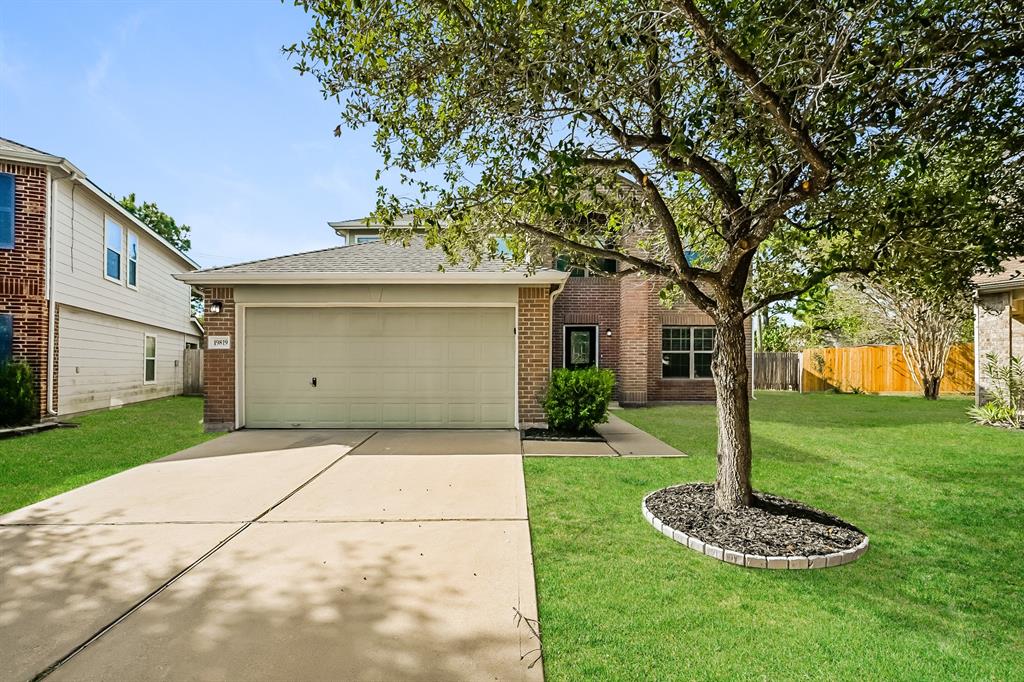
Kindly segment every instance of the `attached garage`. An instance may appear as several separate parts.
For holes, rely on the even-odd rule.
[[[304,307],[252,307],[246,309],[244,333],[244,410],[246,426],[253,428],[512,428],[515,424],[515,324],[513,308]]]
[[[187,273],[178,277],[203,289],[207,305],[204,363],[205,426],[209,431],[243,428],[521,428],[545,422],[540,404],[550,373],[551,302],[569,274],[543,268],[511,268],[499,261],[485,261],[472,268],[447,262],[443,254],[414,239],[410,246],[372,242]]]

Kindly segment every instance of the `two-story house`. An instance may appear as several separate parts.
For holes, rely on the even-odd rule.
[[[475,268],[447,263],[442,253],[415,236],[407,247],[379,240],[380,226],[357,220],[329,223],[346,244],[332,248],[180,274],[179,279],[204,290],[206,304],[205,419],[206,429],[265,428],[521,428],[545,423],[541,402],[553,367],[607,366],[617,374],[617,399],[628,406],[660,401],[715,399],[710,363],[716,334],[710,318],[685,301],[668,310],[659,303],[660,283],[636,276],[608,278],[569,267],[518,268],[501,261],[484,261]]]
[[[196,263],[132,215],[68,160],[0,137],[0,360],[26,361],[34,371],[41,418],[55,417],[181,393],[183,348],[200,344],[201,329],[191,315],[191,288],[171,275],[198,268]]]
[[[555,258],[554,269],[570,273],[565,286],[554,295],[551,316],[551,367],[607,367],[616,373],[616,399],[623,405],[644,405],[650,402],[690,401],[712,401],[716,398],[710,363],[715,333],[713,321],[690,302],[682,301],[668,310],[659,300],[660,282],[639,277],[610,277],[617,269],[616,261],[601,263],[601,270],[573,267],[565,259]],[[364,218],[327,223],[347,245],[370,243],[379,240],[381,226],[370,223]],[[390,229],[411,229],[412,218],[401,217]],[[748,325],[747,336],[751,345],[751,331]],[[748,344],[748,358],[753,349]]]

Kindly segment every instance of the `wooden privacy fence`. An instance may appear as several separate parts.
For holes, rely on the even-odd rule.
[[[801,390],[805,392],[836,390],[847,392],[859,390],[871,393],[916,393],[922,391],[908,368],[901,345],[886,346],[864,346],[840,348],[814,348],[804,350],[802,354]],[[973,344],[960,344],[953,347],[946,365],[946,372],[940,387],[940,393],[972,394],[974,390],[974,357]]]
[[[183,395],[203,395],[203,350],[196,348],[185,348],[183,356]]]
[[[794,352],[756,352],[754,356],[754,389],[783,390],[799,390],[800,374],[800,353]]]

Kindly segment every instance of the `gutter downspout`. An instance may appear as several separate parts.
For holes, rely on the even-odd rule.
[[[978,407],[981,402],[981,392],[980,379],[981,375],[980,360],[979,329],[979,318],[981,309],[979,301],[980,299],[979,294],[975,291],[974,302],[973,342],[975,397],[975,403]]]
[[[57,378],[54,361],[54,347],[56,306],[54,293],[55,289],[55,240],[54,236],[55,210],[54,189],[58,179],[49,168],[47,172],[49,183],[46,201],[46,223],[47,255],[46,270],[47,278],[48,328],[47,351],[47,379],[46,412],[48,417],[58,417],[54,404],[54,385]],[[70,178],[73,183],[78,177],[77,173],[60,166],[63,171],[68,174],[63,179]]]
[[[48,189],[46,199],[46,227],[45,231],[47,251],[46,260],[46,293],[48,308],[47,368],[46,416],[51,417],[57,417],[53,404],[54,368],[54,351],[55,321],[56,308],[54,298],[54,236],[53,232],[55,203],[53,196],[56,179],[52,171],[47,168]]]

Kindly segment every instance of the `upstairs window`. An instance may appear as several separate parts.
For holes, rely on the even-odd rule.
[[[594,259],[583,266],[577,265],[570,261],[569,257],[565,255],[558,255],[555,261],[555,269],[563,272],[568,271],[571,277],[591,277],[617,273],[617,261],[611,258],[605,259]]]
[[[667,378],[712,378],[711,367],[715,341],[715,329],[711,327],[685,327],[667,326],[662,328],[662,377]]]
[[[127,243],[127,285],[133,288],[137,288],[138,253],[139,251],[138,236],[134,233],[129,231]]]
[[[363,235],[361,236],[357,236],[355,242],[357,244],[363,244],[375,242],[379,241],[380,237],[376,235]]]
[[[124,235],[123,227],[108,216],[105,221],[105,276],[114,281],[120,282],[122,278],[122,263]]]
[[[0,249],[13,249],[15,227],[14,223],[15,213],[15,176],[8,174],[0,173]]]

